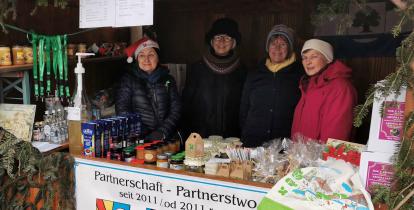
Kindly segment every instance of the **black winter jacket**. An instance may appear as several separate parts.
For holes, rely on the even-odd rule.
[[[243,86],[247,73],[245,69],[241,66],[226,74],[219,74],[210,69],[203,60],[192,64],[190,70],[187,75],[186,84],[183,93],[183,125],[182,129],[187,136],[192,132],[197,132],[203,137],[207,137],[211,135],[220,135],[224,137],[240,137],[239,116],[240,103]]]
[[[127,113],[136,113],[140,114],[144,128],[147,133],[154,131],[162,132],[166,137],[170,137],[175,133],[177,124],[179,120],[181,112],[181,103],[174,78],[168,74],[168,69],[160,66],[149,75],[143,71],[133,67],[122,77],[117,90],[115,105],[116,105],[116,114],[121,115]]]
[[[300,62],[296,62],[282,69],[275,73],[271,72],[265,65],[265,62],[261,62],[257,70],[248,74],[244,87],[240,111],[240,119],[242,130],[242,138],[243,146],[250,147],[255,147],[260,146],[265,142],[277,138],[290,137],[291,128],[292,124],[295,107],[300,98],[299,81],[304,72]]]

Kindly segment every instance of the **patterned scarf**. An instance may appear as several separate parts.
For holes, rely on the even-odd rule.
[[[210,51],[212,50],[207,50],[204,54],[203,59],[207,66],[211,69],[216,73],[221,74],[226,74],[230,73],[240,66],[240,59],[238,54],[234,49],[228,56],[220,57],[219,57],[215,55]]]

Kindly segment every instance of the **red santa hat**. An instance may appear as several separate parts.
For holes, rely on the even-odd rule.
[[[158,43],[146,37],[143,38],[137,41],[128,47],[124,49],[125,54],[128,56],[127,61],[128,63],[132,63],[133,59],[132,55],[136,60],[136,58],[141,51],[146,48],[154,48],[159,49],[159,47]]]

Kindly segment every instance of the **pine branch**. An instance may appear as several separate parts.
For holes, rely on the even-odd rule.
[[[404,204],[406,204],[409,199],[413,196],[414,196],[414,189],[412,189],[412,191],[408,194],[407,195],[393,210],[397,210],[401,208]]]

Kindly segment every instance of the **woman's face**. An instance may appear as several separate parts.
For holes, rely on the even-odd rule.
[[[216,55],[223,56],[224,56],[228,55],[230,51],[233,47],[234,43],[235,40],[229,36],[224,34],[221,34],[214,36],[212,40],[212,46]]]
[[[269,56],[271,62],[275,64],[276,63],[281,63],[287,59],[289,45],[285,39],[279,36],[275,38],[272,38],[269,44],[268,56]]]
[[[154,48],[145,48],[138,54],[137,58],[139,67],[144,71],[147,73],[152,73],[156,68],[159,60],[158,55]]]
[[[324,68],[328,63],[328,62],[324,56],[318,51],[311,49],[306,51],[305,51],[302,56],[302,63],[306,72],[306,73],[308,76],[312,76],[320,72],[320,70]]]

